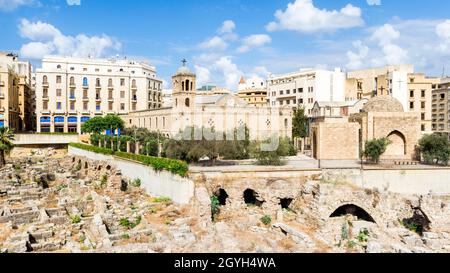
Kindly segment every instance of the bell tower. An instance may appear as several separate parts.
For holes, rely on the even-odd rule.
[[[182,61],[182,66],[179,68],[174,76],[172,76],[172,80],[173,94],[172,92],[173,100],[173,107],[184,107],[193,108],[195,105],[196,81],[196,75],[190,71],[186,64],[187,62],[184,58]]]

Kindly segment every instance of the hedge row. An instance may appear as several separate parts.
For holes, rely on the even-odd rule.
[[[70,143],[70,146],[92,152],[108,155],[115,155],[115,156],[140,162],[146,165],[151,166],[154,170],[158,171],[165,170],[169,171],[174,174],[184,177],[186,177],[188,172],[188,167],[187,163],[183,161],[166,158],[161,158],[142,155],[139,155],[122,152],[113,152],[112,150],[95,146],[82,144],[78,143]]]
[[[178,160],[166,158],[161,158],[143,155],[132,154],[123,152],[116,152],[115,155],[119,157],[132,160],[137,161],[150,166],[157,171],[166,170],[183,177],[186,177],[188,170],[188,166],[186,162]]]
[[[78,143],[70,143],[69,145],[72,147],[80,149],[85,150],[92,152],[98,153],[106,155],[114,155],[114,153],[112,150],[105,148],[89,145]]]

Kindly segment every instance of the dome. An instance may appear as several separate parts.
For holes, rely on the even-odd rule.
[[[175,75],[195,75],[194,73],[190,71],[188,67],[184,66],[183,66],[181,67],[177,70],[177,71]]]
[[[402,104],[396,99],[390,96],[379,96],[373,98],[369,100],[363,108],[364,113],[365,112],[404,112],[404,109]]]

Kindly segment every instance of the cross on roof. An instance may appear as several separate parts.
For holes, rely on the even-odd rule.
[[[181,61],[183,64],[183,66],[186,66],[187,61],[188,60],[184,59]]]

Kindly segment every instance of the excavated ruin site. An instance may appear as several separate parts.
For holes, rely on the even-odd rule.
[[[262,253],[267,252],[395,252],[399,253],[416,252],[450,252],[450,197],[406,196],[372,190],[359,189],[345,183],[325,181],[320,174],[285,180],[270,178],[249,178],[238,179],[197,174],[190,178],[195,181],[195,196],[188,205],[177,205],[167,198],[148,196],[139,186],[139,181],[131,181],[106,163],[93,161],[80,157],[73,157],[48,150],[32,152],[26,156],[10,159],[7,166],[0,170],[0,252],[7,253],[28,252],[101,253],[238,252]],[[220,211],[213,222],[211,211],[211,195],[216,195]]]

